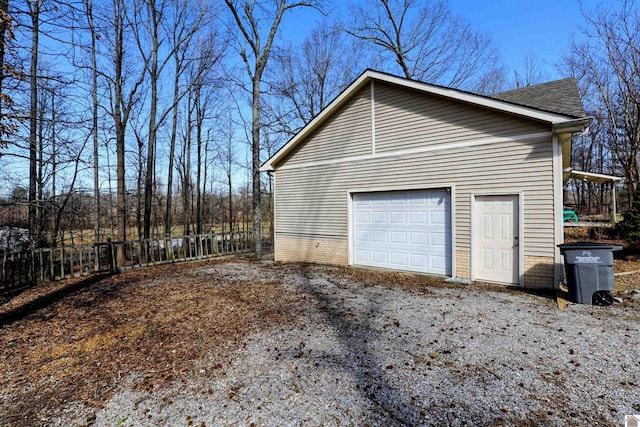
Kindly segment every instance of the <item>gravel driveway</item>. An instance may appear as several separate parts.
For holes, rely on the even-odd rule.
[[[286,304],[268,310],[282,321],[263,322],[260,326],[225,342],[225,358],[205,352],[192,359],[188,373],[142,388],[143,374],[135,369],[121,377],[108,399],[95,406],[71,399],[51,414],[41,413],[32,425],[86,425],[108,426],[329,425],[624,425],[624,415],[640,413],[640,354],[638,305],[631,301],[605,308],[573,304],[559,311],[553,299],[491,285],[446,285],[438,278],[323,266],[232,260],[227,262],[192,264],[184,276],[206,278],[219,289],[270,284],[274,286],[265,299],[286,297]],[[135,288],[158,286],[169,274],[136,282]],[[0,420],[7,420],[9,408],[0,405]],[[224,308],[231,310],[242,307],[240,298]],[[215,322],[198,326],[215,329]],[[16,398],[16,390],[2,398]]]

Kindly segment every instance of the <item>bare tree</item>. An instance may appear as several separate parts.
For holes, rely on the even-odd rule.
[[[117,237],[123,241],[127,239],[127,221],[128,215],[126,205],[125,149],[126,145],[126,130],[129,120],[129,116],[133,107],[138,101],[137,95],[144,80],[146,64],[135,71],[127,65],[133,59],[127,56],[127,41],[129,32],[131,28],[127,15],[126,2],[122,0],[113,0],[112,18],[110,31],[113,35],[110,46],[113,75],[106,77],[112,86],[112,94],[110,113],[114,119],[116,144],[117,220]],[[136,72],[140,73],[131,84],[129,77]],[[118,256],[120,263],[122,255],[119,251]]]
[[[150,238],[151,230],[152,203],[155,173],[157,131],[172,110],[177,107],[177,99],[163,109],[159,105],[158,89],[161,76],[167,66],[175,56],[176,51],[183,49],[189,44],[201,27],[204,17],[204,10],[195,7],[196,3],[176,1],[170,2],[158,2],[154,0],[144,0],[144,7],[138,8],[135,15],[136,40],[141,55],[145,60],[146,68],[150,86],[149,113],[149,125],[147,151],[147,164],[144,188],[144,238]],[[172,43],[165,50],[159,47],[168,40]]]
[[[185,90],[181,85],[181,78],[186,68],[190,61],[189,55],[198,56],[190,52],[190,43],[180,43],[186,29],[184,25],[173,25],[171,29],[168,33],[170,40],[171,46],[175,46],[172,53],[174,70],[173,82],[172,125],[168,158],[167,190],[166,207],[164,222],[164,231],[166,236],[170,236],[172,227],[173,180],[173,176],[179,114],[179,105],[180,101],[184,95]],[[189,8],[175,8],[179,11],[178,15],[186,14]],[[182,20],[178,17],[175,22],[178,23]]]
[[[235,220],[233,197],[233,172],[236,161],[236,157],[234,139],[234,129],[235,125],[231,113],[227,118],[227,126],[223,127],[220,132],[219,142],[217,147],[218,151],[218,157],[226,179],[225,184],[227,188],[227,217],[229,232],[233,232]]]
[[[530,52],[530,53],[525,54],[522,70],[514,70],[513,81],[511,85],[512,88],[520,88],[542,83],[549,81],[551,78],[550,74],[543,68],[543,64],[535,53]]]
[[[253,229],[256,245],[256,254],[259,259],[262,255],[261,234],[261,221],[262,217],[261,206],[261,193],[260,158],[261,146],[260,142],[261,114],[261,86],[263,79],[263,74],[270,56],[274,40],[283,17],[286,12],[297,7],[318,7],[318,2],[314,0],[291,2],[287,0],[276,0],[270,8],[262,3],[249,0],[224,0],[241,35],[237,48],[245,66],[246,71],[251,81],[252,135],[251,149],[252,153],[252,183]],[[266,38],[264,27],[260,24],[267,21],[271,23],[266,28]],[[246,48],[248,44],[249,53]]]
[[[92,107],[92,124],[93,146],[93,161],[94,195],[94,239],[96,244],[100,242],[100,196],[99,173],[99,146],[98,111],[99,107],[98,100],[98,77],[97,54],[97,43],[98,35],[94,21],[93,4],[93,0],[83,0],[88,25],[91,39],[90,47],[91,63],[91,85]]]
[[[32,34],[31,45],[31,57],[29,77],[30,83],[29,144],[29,234],[32,244],[43,237],[37,228],[38,224],[37,218],[38,214],[38,208],[36,204],[37,198],[37,164],[38,156],[37,152],[38,116],[38,72],[39,40],[40,32],[39,28],[40,20],[40,9],[42,4],[42,0],[36,0],[28,3]]]
[[[379,51],[382,56],[394,61],[404,75],[408,78],[421,80],[453,87],[473,87],[478,83],[473,80],[491,69],[498,55],[490,38],[474,30],[469,23],[452,13],[445,0],[368,0],[353,5],[351,14],[354,20],[346,30],[349,34],[373,44]]]
[[[588,114],[596,117],[605,130],[609,143],[607,149],[611,151],[614,163],[619,165],[626,179],[629,203],[638,198],[638,183],[640,179],[640,165],[638,157],[640,153],[640,12],[636,2],[626,0],[616,4],[602,4],[591,12],[583,11],[583,16],[587,25],[583,31],[584,37],[580,41],[574,40],[569,52],[565,57],[565,67],[568,73],[578,79],[588,102],[586,106]]]
[[[266,75],[273,101],[269,105],[270,109],[267,113],[270,127],[277,131],[292,135],[305,125],[323,109],[345,88],[352,82],[362,70],[362,43],[352,38],[325,21],[310,34],[300,46],[290,46],[274,49],[274,65]]]

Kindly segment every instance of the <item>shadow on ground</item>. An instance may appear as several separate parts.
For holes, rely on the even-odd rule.
[[[326,324],[332,328],[340,340],[344,360],[340,361],[343,368],[352,370],[351,375],[362,397],[374,403],[380,410],[385,418],[400,425],[415,425],[420,423],[422,416],[420,408],[410,402],[410,396],[396,389],[388,380],[385,371],[390,368],[384,365],[376,354],[376,350],[371,348],[366,337],[374,335],[378,332],[372,327],[371,320],[377,318],[381,312],[374,302],[370,302],[365,314],[358,316],[353,316],[345,311],[340,297],[332,294],[312,283],[313,274],[309,271],[309,267],[303,265],[301,274],[304,279],[302,290],[319,303],[319,307],[326,320]],[[363,355],[359,362],[354,362],[358,355]]]
[[[22,304],[0,313],[0,328],[22,319],[63,299],[73,293],[91,286],[114,275],[116,273],[105,273],[103,274],[93,275],[75,282],[71,282],[64,286],[38,296],[34,299],[28,299]]]

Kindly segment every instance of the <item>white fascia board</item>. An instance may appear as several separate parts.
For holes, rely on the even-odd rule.
[[[543,111],[513,104],[503,101],[454,89],[436,86],[371,70],[367,70],[339,95],[320,113],[297,134],[260,167],[260,171],[264,172],[276,170],[273,166],[293,148],[338,108],[359,89],[371,80],[376,80],[463,102],[470,104],[549,123],[554,125],[577,120],[563,115]]]

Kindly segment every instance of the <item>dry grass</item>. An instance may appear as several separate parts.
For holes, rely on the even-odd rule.
[[[126,272],[78,288],[79,281],[69,281],[30,290],[0,308],[0,372],[0,425],[32,425],[38,414],[55,414],[57,407],[67,401],[78,400],[91,407],[106,401],[132,372],[141,377],[137,386],[149,390],[166,382],[192,374],[193,361],[204,356],[220,360],[219,369],[229,353],[241,343],[243,336],[268,324],[286,323],[300,312],[286,294],[279,291],[274,283],[259,283],[243,282],[243,286],[219,286],[214,276],[202,274],[189,274],[195,263],[184,263]],[[40,309],[23,309],[51,295],[55,295]],[[199,269],[222,262],[217,260],[197,263]]]

